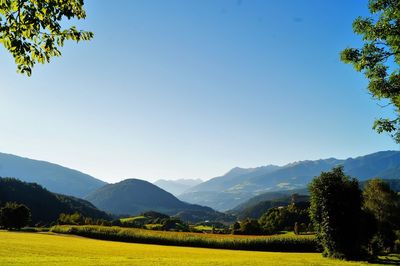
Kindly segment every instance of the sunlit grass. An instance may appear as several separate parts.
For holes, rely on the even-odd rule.
[[[326,259],[317,253],[295,253],[240,251],[213,249],[181,247],[165,246],[142,244],[136,244],[89,239],[80,237],[39,233],[29,233],[7,232],[2,231],[0,235],[0,265],[27,265],[31,266],[38,265],[144,265],[148,266],[159,265],[171,265],[175,266],[188,265],[249,265],[330,265],[365,265],[362,263],[348,262]]]

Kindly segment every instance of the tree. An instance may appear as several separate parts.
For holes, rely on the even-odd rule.
[[[292,196],[292,202],[287,206],[282,206],[274,208],[269,209],[266,213],[263,214],[259,220],[259,222],[263,228],[266,233],[271,234],[277,233],[284,230],[294,230],[295,223],[298,223],[298,229],[301,224],[307,224],[310,222],[308,213],[309,205],[307,202],[300,202],[296,203],[296,199],[297,195],[296,194]]]
[[[396,237],[394,230],[398,230],[400,225],[400,202],[399,197],[395,192],[391,190],[389,185],[381,179],[374,179],[368,182],[363,192],[364,200],[363,208],[375,218],[377,229],[370,245],[372,253],[378,253],[385,250],[389,250],[393,248]]]
[[[257,220],[250,219],[246,219],[246,220],[241,222],[239,232],[236,233],[247,235],[258,235],[262,234],[262,229],[260,225]]]
[[[93,32],[79,31],[73,26],[69,28],[62,28],[63,21],[75,18],[79,20],[85,18],[86,14],[83,8],[85,0],[0,0],[0,41],[4,46],[14,57],[18,72],[26,74],[30,76],[33,68],[36,63],[49,63],[51,58],[61,56],[60,48],[64,45],[65,40],[71,40],[78,41],[89,40],[93,38]]]
[[[362,36],[364,43],[363,48],[347,48],[341,52],[341,61],[352,64],[356,71],[364,73],[365,77],[369,80],[368,89],[375,99],[388,101],[388,106],[393,106],[396,114],[396,118],[381,118],[375,121],[373,128],[379,133],[388,132],[394,139],[398,143],[400,143],[400,71],[399,67],[400,61],[400,0],[369,0],[369,9],[372,17],[358,17],[353,23],[353,31],[357,34]]]
[[[310,217],[314,225],[317,236],[317,240],[322,247],[324,256],[336,258],[352,259],[357,258],[361,255],[362,245],[360,226],[362,214],[361,211],[362,198],[357,179],[351,179],[343,173],[343,167],[337,167],[328,172],[322,172],[320,176],[314,178],[308,187],[311,194],[310,203]]]
[[[30,221],[31,215],[29,208],[22,204],[20,204],[8,202],[4,207],[0,209],[0,225],[5,228],[8,229],[18,229],[18,230],[23,227],[28,225]]]

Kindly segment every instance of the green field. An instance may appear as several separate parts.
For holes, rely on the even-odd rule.
[[[166,246],[125,243],[90,239],[68,235],[57,235],[49,233],[25,233],[0,231],[0,265],[106,265],[171,265],[175,266],[188,265],[292,265],[367,265],[362,263],[355,263],[326,259],[317,253],[293,253],[241,251]]]
[[[157,231],[134,228],[130,228],[102,226],[90,226],[58,225],[51,228],[51,231],[55,233],[76,235],[103,240],[109,240],[125,242],[149,244],[159,244],[176,246],[193,247],[213,248],[239,250],[264,251],[287,252],[315,252],[317,248],[317,244],[314,235],[299,235],[289,234],[262,236],[236,235],[226,234],[211,234],[184,232]]]

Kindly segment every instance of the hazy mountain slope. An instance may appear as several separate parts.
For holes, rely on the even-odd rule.
[[[219,216],[222,220],[227,215],[219,213],[210,208],[186,203],[181,201],[170,193],[146,181],[137,179],[128,179],[118,183],[107,185],[101,188],[87,196],[86,199],[102,210],[116,214],[136,215],[146,211],[156,211],[170,215],[174,215],[180,212],[184,212],[188,213],[193,212],[191,215],[198,220],[207,220],[213,217]]]
[[[32,215],[32,224],[40,223],[45,224],[55,221],[61,213],[66,213],[70,214],[78,212],[87,217],[91,217],[95,219],[108,219],[111,217],[104,212],[99,210],[90,203],[84,200],[69,196],[51,193],[38,184],[25,182],[12,178],[0,178],[0,206],[8,202],[15,202],[24,204],[31,209]]]
[[[212,179],[192,188],[187,192],[179,196],[180,199],[188,202],[210,206],[218,210],[226,210],[234,208],[237,205],[244,202],[252,197],[266,192],[296,189],[305,187],[312,179],[323,171],[328,171],[334,167],[340,165],[344,166],[345,173],[363,180],[378,177],[395,179],[400,177],[400,152],[396,151],[384,151],[345,160],[340,160],[333,158],[323,160],[309,161],[302,161],[286,165],[282,167],[278,167],[271,171],[262,172],[257,170],[263,168],[253,168],[251,173],[243,169],[235,175],[230,175],[230,172],[224,176]]]
[[[188,193],[192,192],[201,191],[219,191],[228,189],[242,182],[246,179],[255,176],[272,172],[280,168],[277,166],[273,165],[264,166],[255,168],[251,168],[247,169],[238,167],[234,168],[222,176],[213,178],[196,186],[193,187],[187,191]]]
[[[78,197],[83,197],[100,187],[104,186],[106,183],[91,176],[72,169],[71,169],[52,163],[25,158],[9,154],[0,153],[0,176],[5,177],[14,177],[24,181],[38,183],[50,191],[63,194],[72,195]]]
[[[201,179],[187,179],[169,180],[161,179],[156,181],[152,183],[166,191],[171,193],[176,196],[181,194],[190,188],[199,184],[203,182]]]

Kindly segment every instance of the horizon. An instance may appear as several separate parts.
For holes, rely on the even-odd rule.
[[[341,160],[356,159],[356,158],[383,152],[399,152],[395,150],[382,150],[371,153],[355,156],[339,158],[335,157],[331,157],[315,159],[304,159],[296,161],[288,162],[280,165],[276,164],[267,164],[251,167],[234,166],[229,169],[222,174],[217,175],[207,179],[203,178],[174,178],[176,179],[166,177],[164,178],[155,178],[149,177],[145,178],[141,177],[125,177],[115,181],[109,182],[91,174],[69,166],[60,164],[56,162],[42,160],[39,158],[32,158],[9,153],[0,151],[0,153],[13,156],[21,157],[21,158],[33,160],[41,162],[45,162],[60,166],[69,169],[77,171],[91,176],[104,182],[109,184],[113,184],[121,182],[125,180],[131,179],[135,179],[147,181],[151,183],[155,183],[157,181],[163,180],[168,181],[189,180],[201,180],[201,182],[205,182],[210,180],[214,178],[224,176],[232,170],[237,168],[242,169],[254,169],[267,166],[273,166],[284,167],[292,164],[310,161],[326,160],[331,159]]]
[[[382,115],[392,116],[391,109],[382,109],[367,92],[367,81],[350,66],[339,61],[339,52],[346,47],[360,46],[361,39],[353,34],[351,23],[359,15],[368,15],[366,1],[345,1],[323,2],[317,0],[292,2],[240,1],[235,0],[188,2],[178,0],[164,1],[125,1],[119,0],[110,5],[96,1],[86,1],[87,17],[85,21],[75,23],[79,28],[92,30],[95,34],[93,41],[82,43],[67,43],[63,50],[63,57],[53,59],[51,64],[36,66],[31,78],[16,73],[13,58],[0,47],[5,59],[0,61],[0,78],[2,82],[0,102],[0,118],[3,122],[0,132],[0,150],[20,156],[47,161],[78,170],[112,184],[130,176],[153,182],[159,179],[209,179],[225,173],[234,167],[250,168],[268,164],[281,165],[306,159],[343,158],[359,156],[385,150],[399,150],[399,146],[388,135],[379,135],[372,130],[373,119]]]

